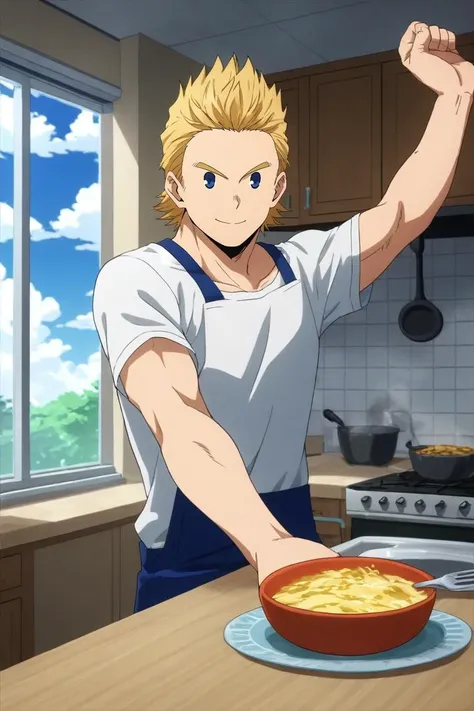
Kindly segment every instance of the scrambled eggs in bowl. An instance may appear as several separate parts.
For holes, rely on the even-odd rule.
[[[434,605],[436,594],[434,589],[417,590],[412,583],[432,580],[432,576],[418,569],[400,562],[388,559],[345,557],[332,557],[295,564],[274,572],[263,581],[260,587],[260,598],[263,610],[274,630],[289,642],[312,651],[334,655],[355,656],[379,653],[405,644],[421,632],[427,623]]]
[[[400,609],[424,600],[428,594],[425,590],[419,590],[413,587],[413,582],[398,575],[383,574],[373,564],[369,566],[325,571],[311,575],[304,576],[285,586],[277,593],[273,594],[273,599],[282,604],[300,609],[339,614],[365,614]]]

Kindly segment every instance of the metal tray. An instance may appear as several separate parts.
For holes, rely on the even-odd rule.
[[[343,556],[375,557],[396,560],[411,565],[436,577],[474,567],[474,543],[412,538],[363,536],[333,547],[333,550]]]

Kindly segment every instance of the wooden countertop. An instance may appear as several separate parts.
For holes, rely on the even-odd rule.
[[[234,616],[258,606],[255,572],[247,568],[141,613],[128,618],[8,669],[0,675],[1,711],[250,711],[313,711],[316,707],[329,711],[472,711],[474,694],[474,643],[462,654],[450,661],[416,671],[372,677],[343,677],[284,671],[248,660],[228,647],[223,639],[223,628]],[[474,628],[474,593],[466,595],[447,594],[438,600],[436,608],[458,615]]]
[[[95,528],[117,525],[125,521],[136,519],[143,508],[145,497],[144,486],[140,483],[124,483],[81,493],[13,506],[3,506],[0,511],[0,538],[2,551],[27,546],[35,546],[58,539],[77,535]]]
[[[126,483],[67,496],[13,506],[3,506],[0,511],[0,531],[1,547],[3,551],[28,546],[36,546],[75,535],[99,527],[119,525],[123,522],[136,519],[142,510],[145,500],[145,493],[142,483]],[[379,476],[386,472],[400,470],[409,468],[409,461],[399,458],[394,459],[392,464],[388,467],[351,466],[345,462],[340,454],[327,454],[308,456],[309,478],[312,498],[331,498],[345,500],[345,487],[349,484]]]

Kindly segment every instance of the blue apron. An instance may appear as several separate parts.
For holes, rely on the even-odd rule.
[[[140,541],[141,568],[138,575],[135,612],[141,611],[246,566],[248,562],[238,548],[226,534],[191,502],[178,488],[164,547],[159,549],[149,549]],[[316,530],[311,504],[309,485],[259,495],[272,514],[291,535],[321,543]],[[206,303],[223,299],[223,294],[190,255],[173,240],[164,240],[159,245],[168,250],[198,284]],[[295,275],[281,251],[274,245],[260,244],[272,257],[286,285],[295,280]]]

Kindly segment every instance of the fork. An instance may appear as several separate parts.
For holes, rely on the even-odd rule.
[[[459,592],[474,591],[474,568],[458,572],[445,575],[441,577],[428,581],[419,582],[414,584],[414,587],[418,589],[427,588],[438,588]]]

